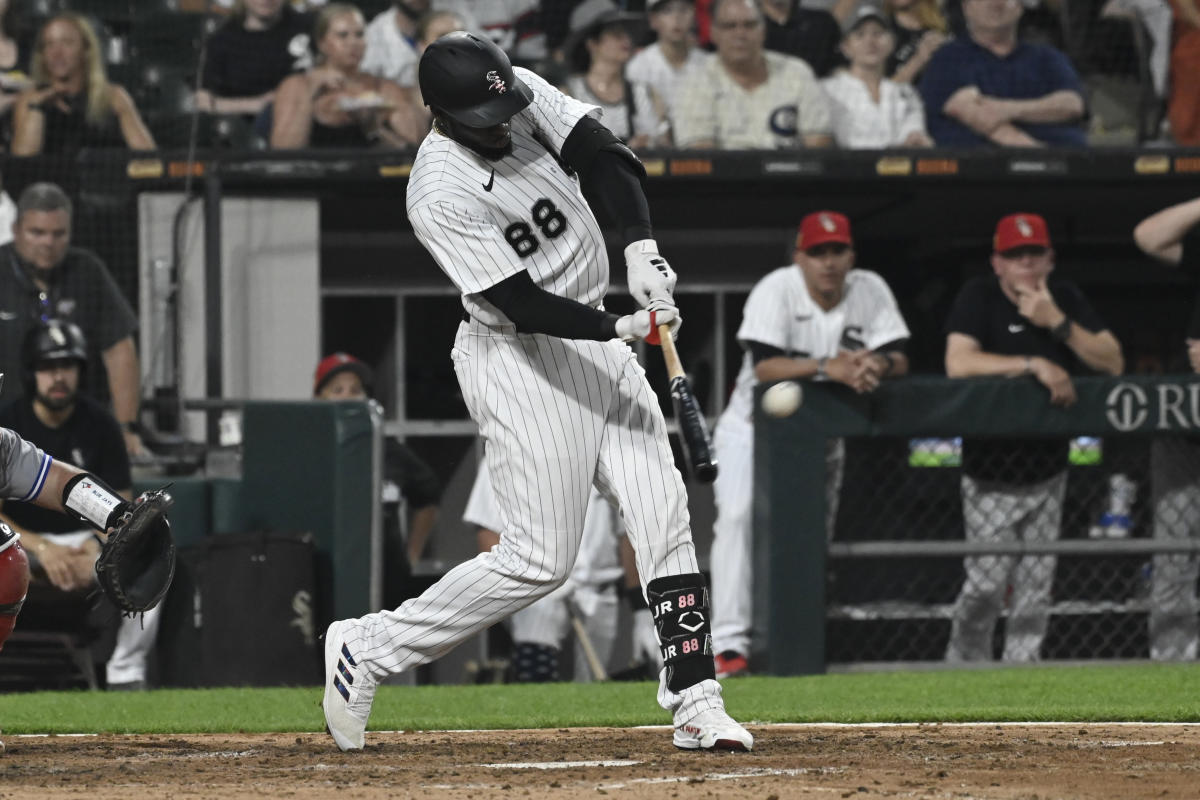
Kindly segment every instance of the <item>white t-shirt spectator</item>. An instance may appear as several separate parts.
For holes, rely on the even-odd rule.
[[[418,85],[417,67],[420,55],[417,42],[402,35],[395,23],[396,9],[390,7],[372,19],[365,29],[365,39],[366,47],[361,67],[363,71],[395,82],[404,87],[414,87]],[[448,11],[457,14],[463,22],[465,30],[476,31],[478,26],[468,7],[460,0],[438,0],[431,5],[431,11]]]
[[[748,92],[731,78],[717,57],[713,57],[687,75],[681,84],[672,115],[675,144],[681,148],[710,139],[718,149],[802,149],[804,136],[832,134],[829,102],[809,65],[801,59],[765,50],[768,77],[765,83]]]
[[[926,133],[923,105],[919,95],[911,85],[898,83],[885,78],[880,82],[878,103],[872,98],[866,83],[846,70],[840,70],[821,83],[830,101],[835,142],[840,148],[877,149],[903,145],[907,137],[914,132]]]
[[[650,90],[662,104],[666,113],[670,114],[682,80],[686,75],[702,66],[712,55],[697,48],[691,48],[687,59],[681,67],[677,68],[667,61],[658,44],[652,44],[635,55],[626,65],[625,72],[627,79],[636,85],[640,84]]]

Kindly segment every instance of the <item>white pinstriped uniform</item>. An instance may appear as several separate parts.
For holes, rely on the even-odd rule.
[[[559,650],[571,627],[565,600],[571,599],[579,610],[584,626],[602,664],[608,665],[616,641],[618,606],[615,584],[624,575],[619,556],[619,539],[622,534],[616,509],[593,488],[589,496],[579,554],[566,582],[556,590],[514,614],[511,621],[513,641],[533,643]],[[489,470],[480,468],[463,514],[464,521],[494,531],[505,529],[503,515],[495,501]],[[591,677],[585,657],[577,645],[575,660],[575,681],[586,681]]]
[[[847,273],[842,301],[827,312],[811,299],[801,267],[792,265],[773,270],[756,284],[747,299],[737,337],[740,342],[755,341],[781,349],[788,355],[800,358],[836,357],[841,349],[872,349],[910,335],[889,286],[877,273],[854,268]],[[713,488],[717,511],[711,557],[714,650],[749,654],[752,607],[753,394],[756,381],[751,353],[746,352],[730,402],[714,430],[714,445],[721,467]],[[841,447],[830,447],[827,453],[827,509],[835,510],[841,469]]]
[[[516,74],[533,91],[534,101],[511,119],[513,154],[492,162],[434,130],[421,144],[410,176],[406,210],[418,238],[460,291],[471,320],[460,324],[451,355],[465,402],[486,443],[485,457],[504,522],[498,546],[451,570],[425,593],[397,608],[360,618],[352,645],[362,667],[378,678],[437,658],[467,637],[554,590],[568,578],[578,552],[592,485],[620,508],[643,581],[698,571],[682,478],[674,466],[661,409],[632,350],[621,341],[575,341],[538,334],[522,334],[479,293],[524,269],[543,290],[599,309],[609,287],[609,266],[601,230],[574,177],[555,158],[576,122],[597,109],[566,96],[533,73],[517,67]],[[706,692],[675,694],[660,688],[659,701],[679,716],[721,707],[719,695],[710,703]]]

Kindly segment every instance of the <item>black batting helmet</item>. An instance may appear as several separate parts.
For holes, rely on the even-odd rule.
[[[532,102],[533,94],[529,87],[515,75],[509,59],[502,49],[488,39],[468,32],[458,31],[439,38],[426,49],[419,63],[419,85],[425,103],[459,123],[472,128],[486,128],[506,121]]]
[[[64,320],[52,319],[37,324],[29,330],[23,342],[22,355],[23,379],[25,383],[26,391],[32,392],[36,382],[33,376],[36,365],[41,362],[57,360],[73,360],[79,363],[81,370],[86,366],[88,360],[86,339],[78,325]]]

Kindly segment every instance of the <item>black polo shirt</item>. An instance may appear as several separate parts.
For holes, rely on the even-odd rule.
[[[834,17],[827,11],[800,7],[798,0],[794,0],[787,22],[781,25],[765,16],[766,29],[764,47],[769,50],[801,58],[808,63],[818,77],[827,77],[842,61],[839,45],[842,37],[839,25]]]
[[[18,258],[13,243],[0,246],[0,372],[4,373],[4,395],[11,396],[27,393],[22,381],[21,348],[25,335],[38,321],[50,318],[67,320],[79,326],[87,340],[89,360],[82,384],[83,392],[105,404],[111,396],[101,353],[138,330],[138,321],[129,303],[102,262],[91,251],[71,247],[62,262],[52,270],[49,290],[43,293],[32,280],[33,269]]]
[[[231,18],[211,36],[208,42],[201,86],[219,97],[230,98],[255,97],[275,89],[288,75],[306,68],[310,62],[311,19],[285,4],[279,23],[267,30],[246,30],[242,18]]]
[[[1017,307],[1002,291],[997,275],[975,277],[964,285],[955,300],[947,319],[946,332],[969,335],[979,342],[983,351],[1004,355],[1040,356],[1055,362],[1073,375],[1092,372],[1067,345],[1053,340],[1049,330],[1034,325],[1019,314]],[[1046,480],[1064,469],[1067,463],[1069,442],[1067,438],[1028,438],[1006,437],[1002,439],[965,439],[963,445],[963,472],[975,479],[1016,484],[1030,484]],[[1078,325],[1092,332],[1100,332],[1107,327],[1075,283],[1050,277],[1047,282],[1048,288],[1059,308]]]
[[[113,415],[93,400],[81,395],[73,413],[60,428],[50,428],[43,424],[34,413],[31,400],[22,396],[0,409],[0,426],[8,427],[58,460],[73,464],[98,476],[117,492],[132,488],[131,469],[121,429]],[[81,530],[87,525],[64,514],[19,501],[5,501],[3,510],[19,527],[38,533],[60,533]]]

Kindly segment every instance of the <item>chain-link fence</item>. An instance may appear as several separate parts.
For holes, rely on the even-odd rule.
[[[827,571],[827,661],[833,663],[990,660],[1195,658],[1197,644],[1197,547],[1200,535],[1200,439],[1167,435],[1095,438],[1015,440],[860,438],[847,440],[839,507]]]

